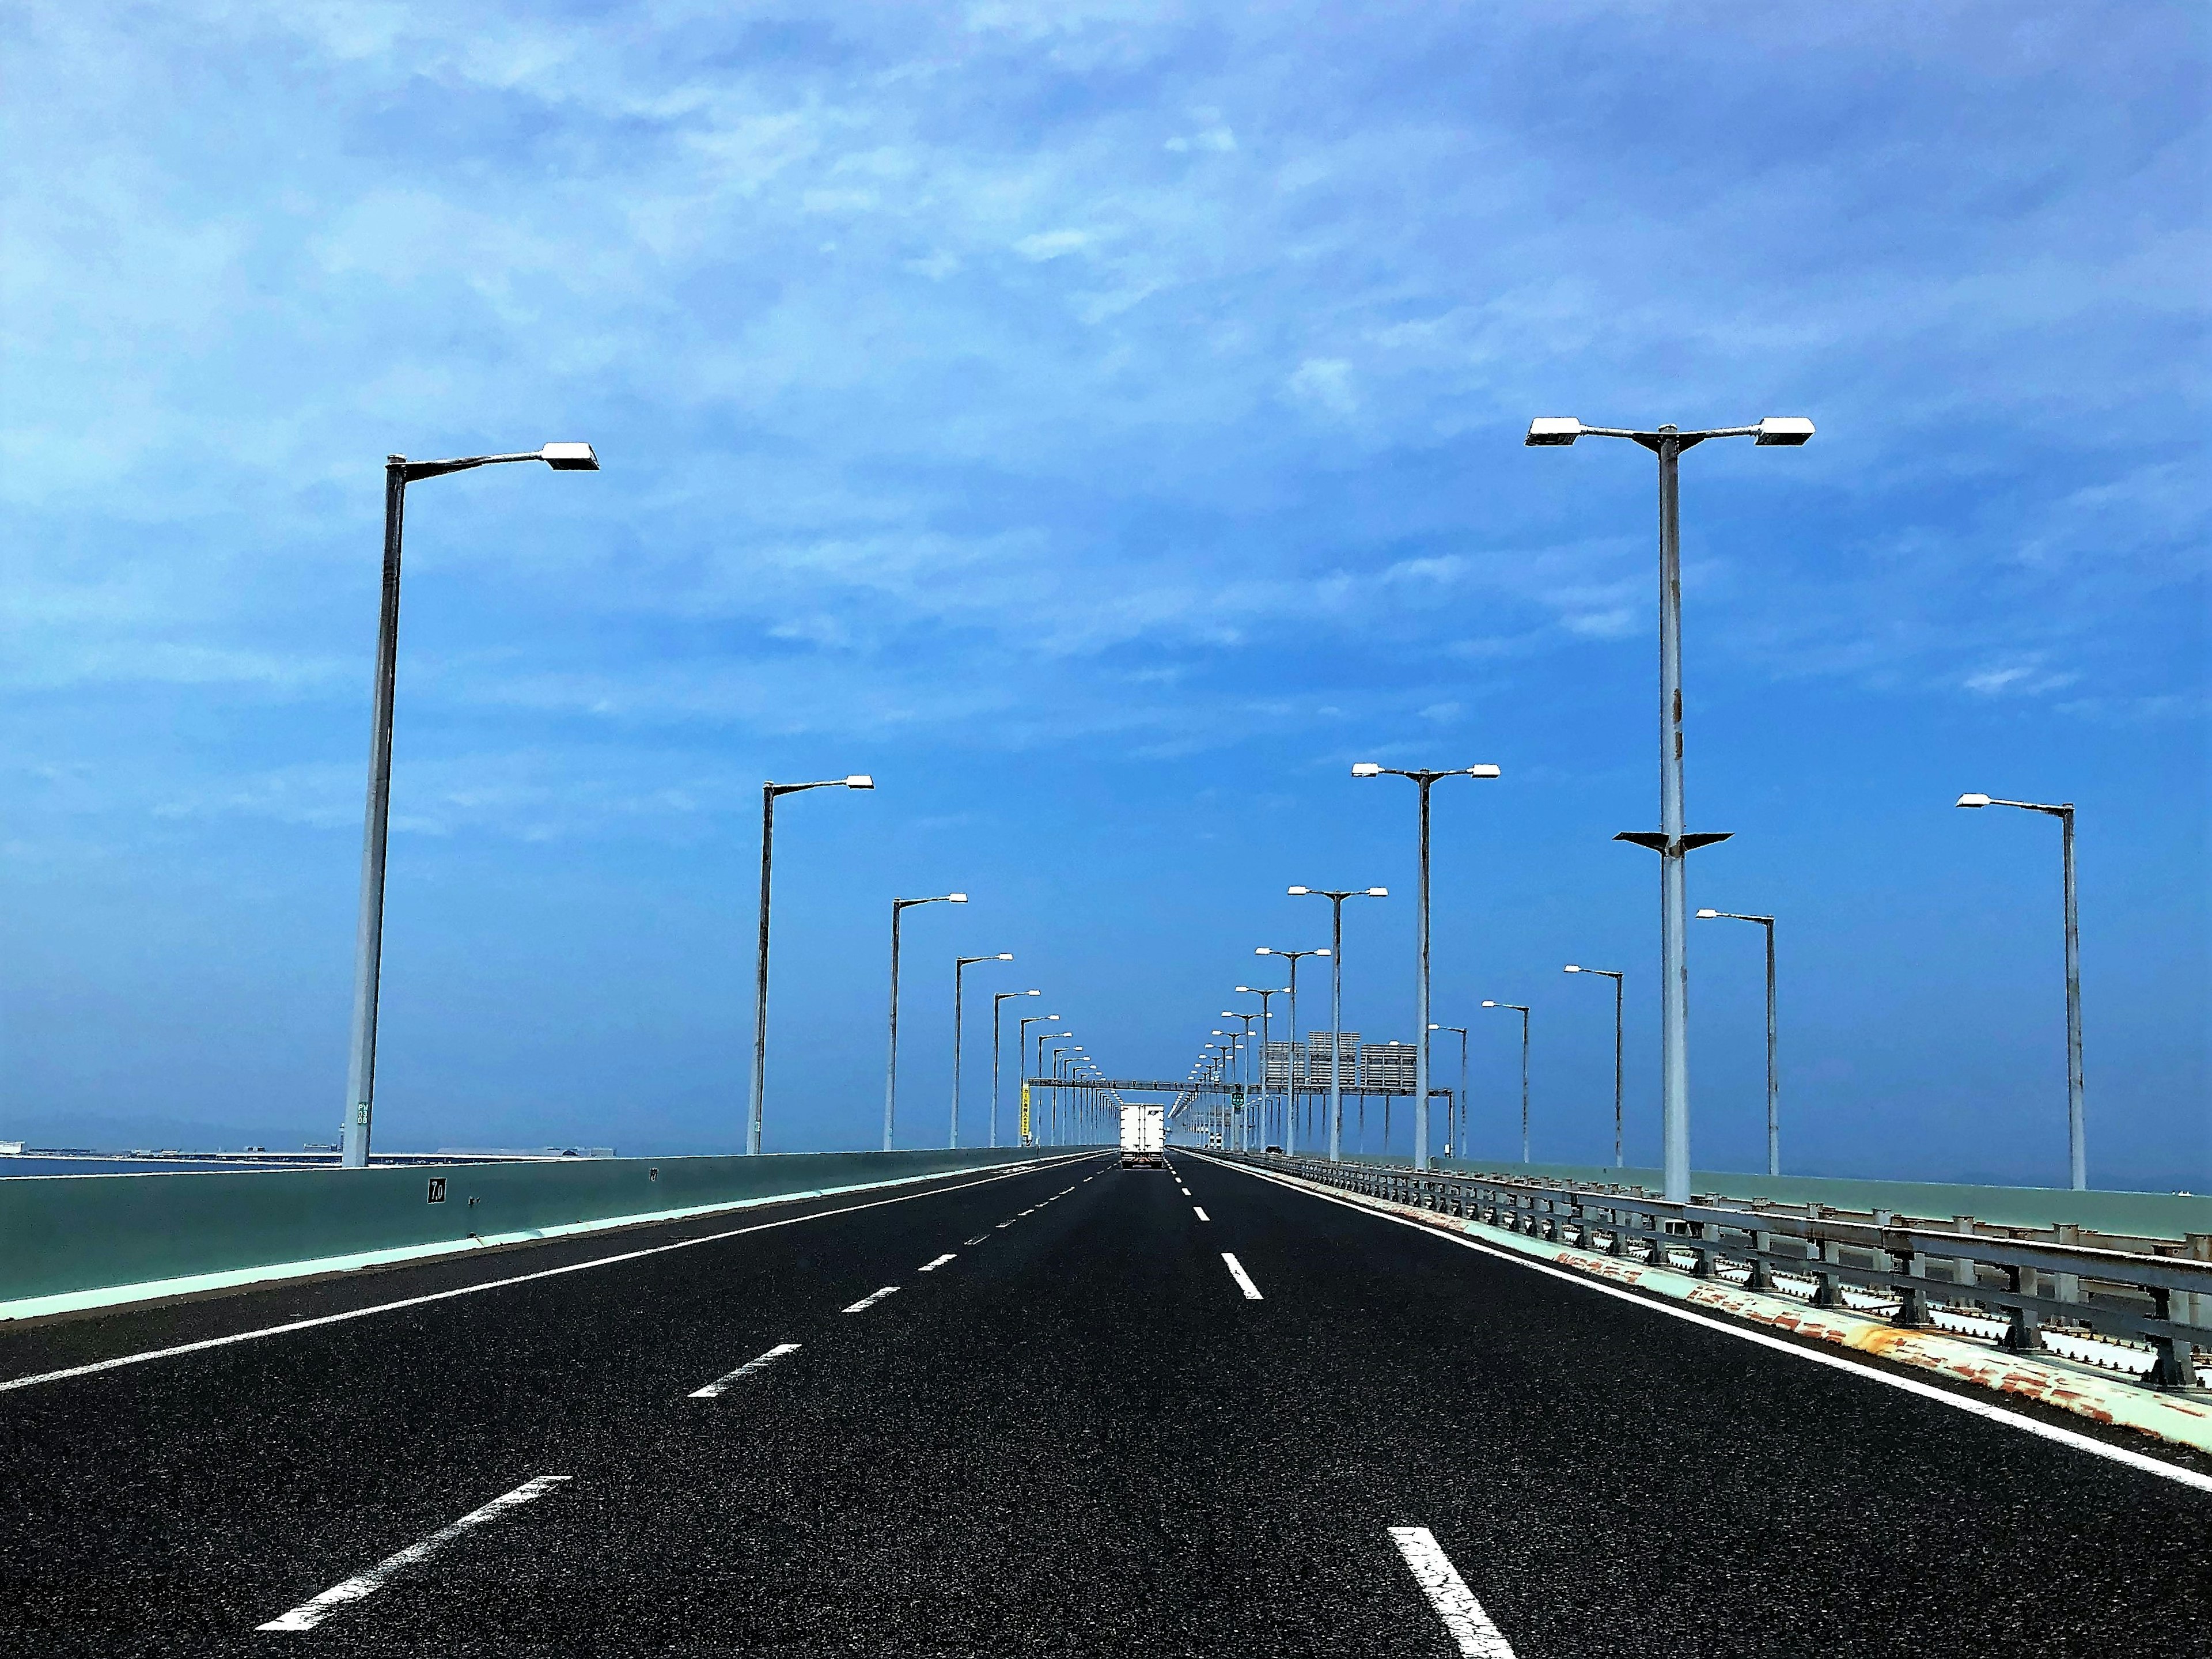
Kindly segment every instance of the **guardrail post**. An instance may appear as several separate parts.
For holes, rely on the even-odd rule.
[[[2014,1305],[2006,1309],[2008,1327],[2005,1346],[2014,1352],[2033,1352],[2040,1349],[2039,1316],[2033,1309]],[[2008,1288],[2015,1294],[2032,1296],[2035,1294],[2036,1275],[2033,1268],[2005,1267]]]
[[[1752,1235],[1753,1255],[1750,1264],[1750,1276],[1747,1285],[1748,1289],[1763,1291],[1772,1289],[1771,1269],[1765,1257],[1772,1252],[1774,1235],[1766,1231],[1754,1231]]]
[[[2212,1292],[2183,1293],[2183,1311],[2178,1316],[2179,1322],[2200,1328],[2212,1328]],[[2198,1261],[2212,1261],[2212,1233],[2189,1233],[2185,1235],[2185,1255]]]
[[[1925,1323],[1924,1293],[1917,1284],[1894,1287],[1899,1300],[1899,1310],[1892,1322],[1898,1326],[1906,1328],[1920,1327]],[[1923,1279],[1926,1276],[1927,1256],[1920,1251],[1892,1254],[1890,1257],[1893,1272],[1906,1275],[1914,1279]]]
[[[1978,1267],[1973,1258],[1962,1256],[1953,1259],[1954,1281],[1960,1286],[1970,1298],[1978,1291]],[[1958,1231],[1971,1237],[1975,1233],[1975,1218],[1971,1215],[1955,1215],[1953,1221]]]
[[[2152,1336],[2156,1359],[2148,1381],[2159,1387],[2195,1389],[2200,1386],[2195,1368],[2192,1341],[2186,1334],[2166,1332]],[[2200,1298],[2189,1291],[2154,1291],[2154,1310],[2158,1317],[2178,1323],[2191,1322],[2185,1305]]]
[[[2066,1303],[2078,1303],[2081,1299],[2080,1276],[2069,1273],[2056,1273],[2052,1275],[2054,1299]],[[2059,1223],[2053,1227],[2054,1242],[2070,1245],[2078,1244],[2080,1231],[2078,1224]]]

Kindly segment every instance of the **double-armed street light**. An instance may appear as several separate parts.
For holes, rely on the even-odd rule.
[[[1761,925],[1765,930],[1767,1107],[1766,1119],[1767,1174],[1779,1176],[1778,1029],[1775,918],[1771,915],[1723,912],[1711,908],[1701,908],[1695,913],[1698,919],[1733,919]]]
[[[1263,946],[1255,948],[1255,955],[1279,957],[1288,963],[1288,1015],[1290,1028],[1290,1044],[1287,1056],[1285,1147],[1286,1155],[1297,1155],[1296,1126],[1303,1092],[1299,1086],[1299,1065],[1302,1041],[1296,1013],[1296,975],[1298,959],[1309,956],[1329,957],[1333,953],[1326,947],[1300,951],[1279,951]]]
[[[1522,1018],[1521,1120],[1522,1164],[1530,1163],[1529,1105],[1529,1011],[1528,1006],[1486,1000],[1480,1004],[1485,1008],[1500,1007],[1519,1012]]]
[[[988,1145],[994,1149],[999,1144],[997,1138],[1000,1116],[1000,1063],[1002,1047],[1000,1018],[1002,1003],[1010,998],[1042,995],[1039,989],[994,994],[993,1003],[993,1071],[989,1138]]]
[[[1563,971],[1571,974],[1588,973],[1608,978],[1613,981],[1616,994],[1615,1072],[1615,1168],[1624,1168],[1623,1094],[1623,999],[1625,973],[1575,964],[1566,964]],[[1717,914],[1711,911],[1699,911],[1701,918]]]
[[[866,775],[852,775],[843,778],[796,784],[763,784],[763,826],[756,984],[756,1027],[746,1152],[755,1155],[762,1152],[766,1059],[774,805],[780,796],[826,787],[841,787],[854,790],[873,790],[872,778]]]
[[[1678,459],[1682,452],[1711,439],[1750,436],[1759,447],[1799,447],[1814,434],[1814,422],[1801,417],[1769,417],[1753,426],[1684,432],[1671,425],[1643,430],[1586,427],[1574,417],[1540,417],[1532,422],[1524,442],[1530,447],[1564,447],[1583,436],[1626,439],[1656,453],[1659,469],[1659,559],[1661,823],[1658,832],[1624,831],[1614,838],[1650,848],[1661,854],[1663,1197],[1686,1202],[1690,1194],[1686,858],[1690,851],[1728,838],[1728,832],[1686,834],[1683,789],[1683,713],[1681,680]]]
[[[892,901],[890,944],[890,977],[887,1073],[883,1150],[893,1151],[897,1064],[897,1033],[900,1003],[901,929],[903,909],[937,902],[967,903],[968,895],[957,892],[933,897],[915,898],[896,898]]]
[[[1241,1076],[1247,1086],[1251,1083],[1252,1024],[1260,1016],[1223,1010],[1221,1017],[1240,1020],[1243,1030],[1236,1041],[1243,1045],[1245,1065]],[[1249,1085],[1239,1096],[1237,1104],[1242,1127],[1243,1151],[1254,1151],[1253,1112]],[[1264,1056],[1262,1053],[1260,1063],[1260,1084],[1264,1094]]]
[[[1332,1018],[1330,1067],[1329,1158],[1332,1163],[1341,1162],[1340,1146],[1342,1121],[1341,1085],[1343,1066],[1341,1022],[1341,916],[1343,902],[1352,896],[1388,897],[1388,888],[1375,887],[1365,890],[1316,890],[1301,885],[1287,888],[1288,896],[1322,896],[1332,902]]]
[[[967,966],[987,961],[1012,962],[1014,958],[1011,952],[969,957],[956,957],[955,1021],[953,1051],[953,1073],[949,1147],[958,1148],[962,1097],[962,1046],[964,970]]]
[[[1387,768],[1373,763],[1360,763],[1351,768],[1354,778],[1397,775],[1416,782],[1419,797],[1419,868],[1417,904],[1418,957],[1416,1030],[1419,1033],[1416,1054],[1414,1133],[1416,1145],[1414,1167],[1419,1171],[1429,1168],[1428,1092],[1430,1078],[1429,1013],[1430,991],[1430,854],[1431,791],[1435,782],[1447,777],[1499,778],[1502,769],[1493,763],[1439,770]]]
[[[1289,988],[1255,988],[1240,984],[1234,988],[1238,994],[1254,994],[1261,1000],[1261,1034],[1260,1076],[1261,1095],[1263,1113],[1262,1145],[1266,1143],[1265,1114],[1269,1094],[1267,1073],[1268,1056],[1272,1048],[1271,1023],[1271,996],[1283,993]],[[1289,1111],[1289,1098],[1286,1089],[1285,1107],[1286,1118]],[[1290,1079],[1286,1055],[1286,1086]],[[1287,1152],[1289,1143],[1286,1128],[1285,1146]]]
[[[1971,792],[1958,798],[1957,807],[1978,809],[1993,805],[2011,807],[2057,817],[2061,823],[2066,997],[2069,1185],[2075,1190],[2087,1189],[2085,1115],[2075,848],[2075,804],[2043,804],[2007,799]]]
[[[553,471],[597,471],[599,465],[589,443],[554,441],[533,452],[422,461],[390,454],[386,462],[385,523],[379,628],[373,682],[372,744],[368,771],[346,1103],[340,1139],[342,1167],[367,1167],[371,1141],[380,974],[404,503],[407,483],[488,465],[542,460]]]

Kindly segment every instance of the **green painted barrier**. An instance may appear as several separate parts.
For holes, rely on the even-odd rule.
[[[2188,1235],[2212,1233],[2212,1195],[2087,1190],[1760,1175],[1700,1170],[1692,1172],[1692,1192],[1738,1200],[1767,1199],[1793,1204],[1815,1202],[1852,1210],[1887,1209],[1908,1217],[1948,1220],[1960,1214],[2000,1226],[2045,1227],[2068,1223],[2105,1233],[2132,1237],[2181,1239]],[[1654,1194],[1662,1190],[1664,1174],[1658,1169],[1437,1159],[1433,1167],[1508,1179],[1539,1178],[1588,1185],[1636,1185]],[[1405,1162],[1362,1156],[1362,1163]]]
[[[549,1231],[875,1185],[1028,1161],[1079,1148],[1006,1149],[601,1159],[343,1169],[36,1176],[0,1179],[0,1304],[227,1274],[388,1253],[427,1255]]]

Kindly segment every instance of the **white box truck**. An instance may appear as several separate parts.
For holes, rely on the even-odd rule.
[[[1124,1104],[1121,1109],[1121,1167],[1164,1168],[1164,1108],[1158,1104]]]

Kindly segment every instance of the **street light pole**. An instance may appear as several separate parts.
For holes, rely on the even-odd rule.
[[[1014,960],[1010,952],[974,957],[956,957],[956,983],[952,1092],[949,1147],[957,1149],[962,1099],[962,1040],[964,967],[978,962]]]
[[[1624,831],[1613,838],[1658,851],[1661,858],[1662,945],[1663,1196],[1672,1201],[1687,1201],[1690,1169],[1687,1044],[1686,899],[1686,853],[1728,838],[1728,832],[1686,834],[1683,784],[1683,711],[1681,689],[1678,460],[1682,452],[1710,439],[1751,435],[1760,447],[1801,447],[1814,434],[1813,422],[1799,417],[1770,417],[1753,426],[1683,432],[1669,424],[1649,431],[1585,427],[1574,417],[1540,417],[1532,422],[1524,442],[1530,447],[1564,447],[1585,435],[1627,439],[1655,453],[1659,465],[1659,516],[1661,704],[1661,826],[1658,832]]]
[[[538,452],[415,462],[391,454],[386,463],[385,527],[378,639],[374,668],[371,755],[369,759],[347,1085],[347,1105],[341,1127],[341,1166],[366,1168],[370,1149],[380,993],[398,617],[405,489],[407,483],[489,465],[543,460],[556,471],[599,471],[594,451],[586,443],[549,443]]]
[[[1616,1013],[1615,1052],[1615,1168],[1625,1168],[1623,1117],[1623,990],[1625,973],[1569,963],[1563,970],[1568,973],[1589,973],[1612,979],[1615,987]],[[1772,1057],[1772,1035],[1771,1008],[1770,1005],[1770,1174],[1778,1173],[1772,1166],[1774,1157],[1771,1067]],[[1717,913],[1700,910],[1699,916],[1709,916]],[[1770,996],[1771,989],[1770,952]]]
[[[1000,1114],[1000,1061],[1002,1048],[1000,1018],[1003,1001],[1013,997],[1042,995],[1039,989],[994,994],[993,1004],[993,1032],[992,1085],[989,1146],[995,1149],[999,1144],[997,1139]]]
[[[1377,887],[1364,890],[1313,890],[1301,885],[1287,888],[1288,896],[1318,896],[1329,899],[1332,904],[1332,1016],[1330,1069],[1329,1161],[1340,1163],[1342,1053],[1341,1012],[1341,906],[1348,897],[1358,896],[1387,897],[1388,888]]]
[[[1328,948],[1302,951],[1279,951],[1255,946],[1255,955],[1280,957],[1289,963],[1288,1015],[1291,1030],[1286,1080],[1287,1084],[1285,1154],[1295,1157],[1297,1151],[1296,1127],[1300,1099],[1304,1091],[1299,1089],[1299,1063],[1302,1048],[1296,1009],[1296,975],[1298,959],[1307,956],[1331,956]]]
[[[1289,988],[1256,988],[1239,984],[1235,988],[1238,994],[1257,995],[1261,1000],[1261,1089],[1263,1113],[1268,1094],[1267,1074],[1268,1053],[1272,1046],[1271,1028],[1271,1000],[1273,995],[1282,994]],[[1287,1088],[1291,1075],[1286,1059],[1286,1117],[1288,1096]],[[1290,1144],[1286,1133],[1285,1144],[1286,1156]],[[1262,1144],[1264,1149],[1266,1136],[1263,1124]]]
[[[2042,813],[2061,820],[2062,841],[2069,1097],[2069,1151],[2070,1186],[2077,1191],[2087,1188],[2086,1141],[2075,848],[2075,804],[2040,804],[2005,799],[1977,793],[1962,794],[1955,805],[1963,809],[2001,805]]]
[[[1462,1027],[1439,1026],[1433,1028],[1457,1033],[1461,1038],[1461,1060],[1458,1096],[1455,1115],[1456,1123],[1452,1142],[1452,1154],[1464,1160],[1468,1155],[1465,1143],[1468,1115],[1468,1030]]]
[[[1416,1027],[1418,1033],[1414,1123],[1415,1151],[1414,1169],[1425,1172],[1429,1167],[1428,1094],[1430,1078],[1430,967],[1431,864],[1430,860],[1431,790],[1436,781],[1452,776],[1495,779],[1502,775],[1494,763],[1440,770],[1388,769],[1374,763],[1361,763],[1351,768],[1354,778],[1396,775],[1415,781],[1419,793],[1419,868],[1417,908],[1418,959]]]
[[[1527,1006],[1486,1000],[1480,1005],[1485,1007],[1502,1007],[1521,1012],[1522,1030],[1522,1109],[1521,1115],[1522,1163],[1527,1165],[1530,1161],[1529,1116],[1529,1009]]]
[[[1222,1017],[1237,1019],[1243,1023],[1243,1030],[1240,1039],[1245,1046],[1245,1066],[1242,1075],[1248,1086],[1251,1079],[1251,1049],[1252,1022],[1261,1016],[1222,1010]],[[1242,1127],[1243,1150],[1248,1152],[1253,1150],[1252,1113],[1248,1093],[1238,1101]],[[1264,1094],[1264,1053],[1261,1061],[1261,1085]]]
[[[1055,1013],[1040,1017],[1026,1017],[1018,1020],[1018,1063],[1026,1068],[1029,1054],[1027,1025],[1035,1023],[1053,1023],[1061,1018]],[[1030,1120],[1029,1077],[1036,1073],[1026,1070],[1022,1082],[1020,1144],[1024,1146],[1035,1144]]]
[[[901,930],[902,910],[907,908],[941,902],[965,903],[969,901],[965,893],[954,893],[936,897],[909,899],[894,897],[891,908],[890,969],[887,1074],[883,1151],[893,1151],[897,1055],[897,1031],[900,1001]]]
[[[1775,920],[1774,916],[1723,912],[1702,908],[1695,913],[1698,919],[1733,919],[1759,924],[1765,928],[1767,1110],[1766,1115],[1767,1174],[1779,1176],[1778,1029]]]
[[[831,786],[872,791],[873,780],[866,775],[853,775],[845,778],[788,785],[764,782],[763,788],[763,825],[756,981],[756,1026],[746,1151],[750,1156],[761,1153],[763,1137],[769,975],[774,803],[781,796]]]

